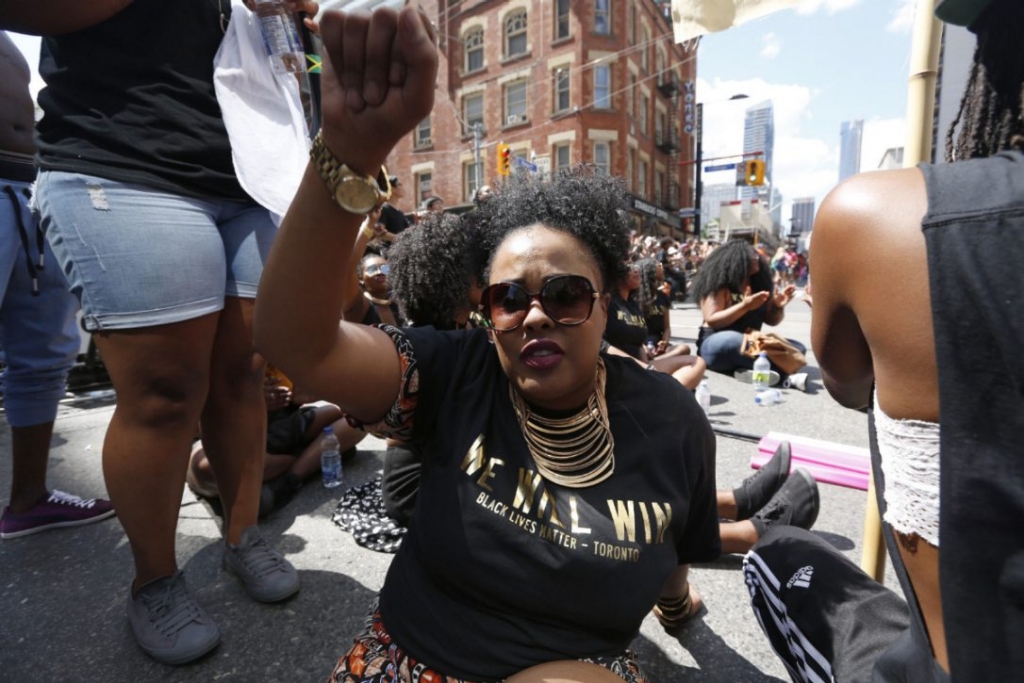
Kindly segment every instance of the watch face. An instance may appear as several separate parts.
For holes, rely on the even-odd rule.
[[[342,179],[338,185],[335,195],[337,203],[343,208],[352,213],[361,214],[369,213],[374,208],[377,198],[377,190],[369,185],[364,179],[357,177],[348,177]]]

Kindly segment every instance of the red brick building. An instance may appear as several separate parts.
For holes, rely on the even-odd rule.
[[[667,1],[641,0],[439,0],[428,12],[437,17],[441,58],[433,112],[410,137],[400,143],[387,162],[410,190],[403,210],[412,211],[428,196],[441,196],[448,208],[469,203],[478,185],[499,183],[497,145],[510,145],[514,172],[548,173],[578,163],[590,164],[624,179],[636,225],[646,234],[679,234],[678,208],[692,205],[692,164],[680,167],[678,161],[692,158],[692,132],[696,51],[673,43]]]

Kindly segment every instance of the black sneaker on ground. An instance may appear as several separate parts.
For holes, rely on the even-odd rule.
[[[784,525],[794,526],[810,530],[818,516],[820,501],[817,485],[812,475],[805,469],[799,468],[794,471],[783,485],[767,504],[750,518],[759,537],[763,537],[769,527]]]
[[[745,479],[738,488],[733,490],[737,511],[736,522],[748,519],[756,512],[766,505],[788,478],[791,464],[791,448],[789,442],[783,441],[778,446],[772,458],[753,474]]]

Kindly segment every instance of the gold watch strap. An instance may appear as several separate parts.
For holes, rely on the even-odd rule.
[[[378,204],[390,199],[391,187],[386,168],[382,165],[378,174],[377,178],[364,174],[358,173],[337,159],[324,142],[322,129],[315,136],[310,149],[310,156],[318,173],[328,186],[333,197],[336,189],[344,176],[360,176],[378,188]]]

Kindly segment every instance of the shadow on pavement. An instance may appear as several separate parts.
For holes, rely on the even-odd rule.
[[[733,649],[701,619],[697,618],[669,634],[697,661],[698,668],[685,667],[671,661],[656,644],[642,636],[634,641],[633,646],[651,682],[668,683],[684,680],[689,681],[741,681],[745,683],[782,682],[782,680],[765,674],[749,661]]]

